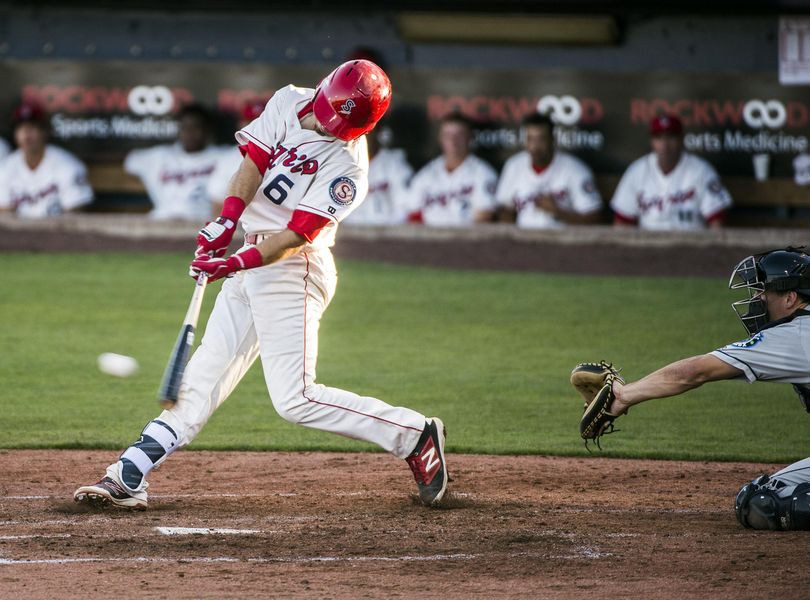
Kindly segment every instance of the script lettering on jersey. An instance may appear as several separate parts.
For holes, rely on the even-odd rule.
[[[293,147],[288,149],[279,143],[269,154],[270,160],[268,165],[268,169],[272,169],[282,158],[286,154],[286,158],[281,162],[282,166],[289,168],[291,173],[300,173],[304,175],[311,175],[317,172],[319,166],[317,160],[309,159],[306,154],[298,154],[298,147]]]
[[[676,206],[680,204],[684,204],[693,200],[697,194],[694,187],[684,191],[680,191],[665,197],[661,196],[645,196],[643,191],[638,194],[638,205],[641,212],[644,213],[654,210],[661,211],[668,205]]]
[[[163,171],[160,176],[160,179],[163,184],[174,182],[182,184],[189,180],[201,177],[208,177],[213,171],[216,165],[212,164],[202,168],[183,171]]]
[[[11,200],[11,206],[15,211],[20,205],[29,204],[34,204],[51,195],[58,193],[58,188],[57,184],[53,183],[47,187],[32,194],[26,193],[18,194],[13,194]]]
[[[466,197],[473,193],[474,187],[469,185],[446,193],[442,193],[435,195],[427,195],[424,202],[424,206],[428,207],[435,204],[442,206],[446,206],[452,202],[456,201],[461,203],[465,208],[469,203]]]
[[[544,194],[538,194],[549,196],[557,206],[562,206],[568,203],[570,195],[568,189],[563,189],[555,191],[551,191]],[[513,201],[515,208],[518,212],[522,211],[525,207],[531,204],[534,204],[536,196],[525,197],[515,196]]]

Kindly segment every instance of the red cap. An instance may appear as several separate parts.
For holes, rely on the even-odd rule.
[[[21,123],[28,122],[40,123],[43,124],[47,122],[45,113],[41,106],[32,102],[25,102],[20,105],[14,110],[13,117],[13,123],[15,126]]]
[[[386,74],[378,65],[366,60],[354,60],[342,64],[325,78],[317,87],[313,99],[313,112],[319,123],[328,134],[346,141],[355,139],[371,131],[386,111],[391,101],[391,84]]]
[[[650,121],[650,135],[660,135],[662,134],[683,135],[683,128],[681,120],[676,116],[672,114],[663,114],[655,117]]]
[[[261,115],[265,107],[266,103],[258,99],[247,103],[242,107],[241,118],[245,121],[253,121]]]

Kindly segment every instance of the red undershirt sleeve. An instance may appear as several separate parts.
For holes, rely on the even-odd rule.
[[[313,242],[317,235],[332,221],[325,217],[301,210],[295,210],[289,223],[288,222],[287,228],[303,236],[309,243]]]
[[[248,144],[240,145],[239,149],[243,156],[248,156],[257,167],[263,176],[269,166],[270,160],[270,155],[264,150],[252,142],[248,142]]]

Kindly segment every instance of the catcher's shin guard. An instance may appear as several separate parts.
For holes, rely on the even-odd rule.
[[[790,495],[780,498],[775,491],[765,485],[770,481],[767,475],[763,475],[743,486],[736,496],[735,509],[738,521],[745,527],[760,530],[810,530],[810,483],[798,484]]]
[[[140,489],[143,485],[145,476],[178,447],[178,438],[173,429],[167,424],[159,420],[153,420],[146,425],[138,441],[128,448],[119,458],[119,472],[121,481],[127,489],[135,491]]]

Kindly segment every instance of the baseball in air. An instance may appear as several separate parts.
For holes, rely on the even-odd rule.
[[[129,356],[113,353],[102,353],[97,359],[99,371],[112,376],[124,378],[132,375],[136,373],[139,367],[137,360]]]

